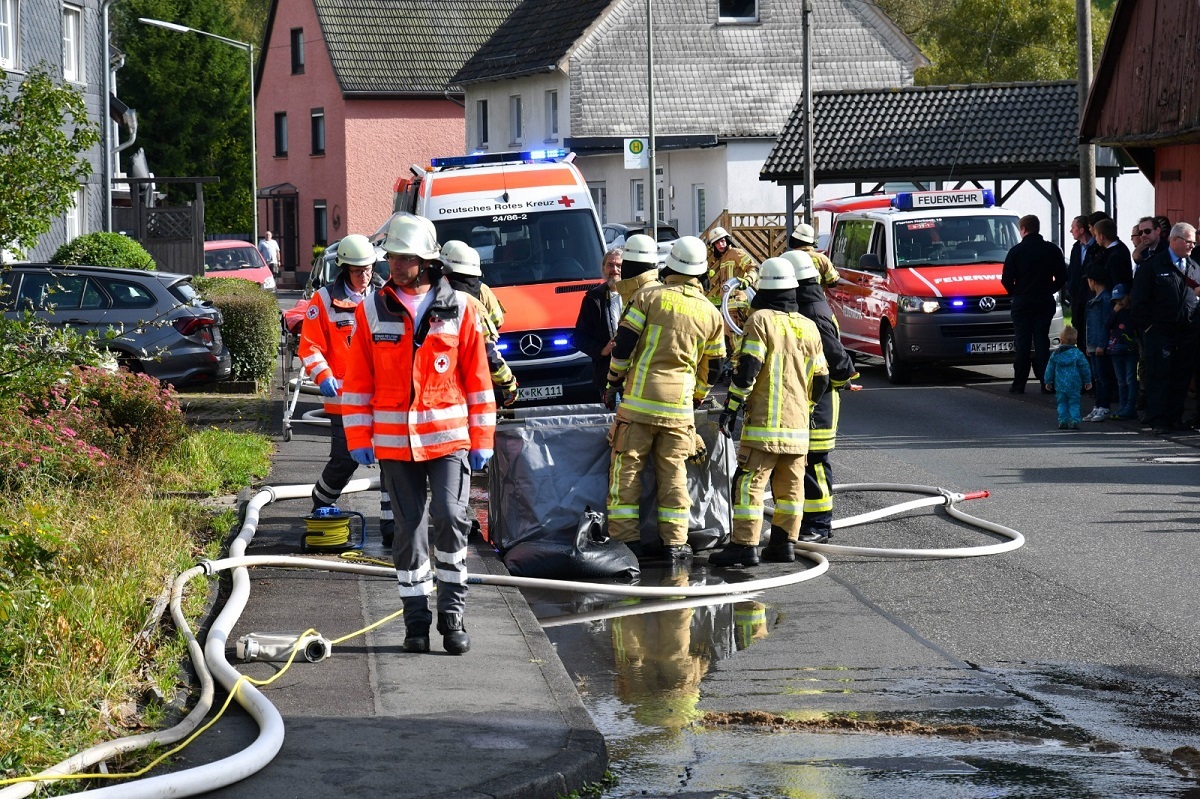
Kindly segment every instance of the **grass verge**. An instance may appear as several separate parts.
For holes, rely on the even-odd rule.
[[[170,697],[178,688],[179,665],[186,647],[161,626],[141,635],[154,602],[177,575],[201,558],[218,556],[222,539],[235,521],[233,511],[212,511],[190,497],[173,496],[166,492],[230,493],[268,474],[272,444],[265,436],[208,429],[193,432],[156,464],[142,471],[127,471],[86,486],[38,485],[16,495],[0,496],[0,690],[0,772],[5,778],[32,774],[94,743],[139,732],[161,721],[164,711],[155,705],[153,688]],[[195,580],[184,602],[189,618],[197,617],[205,601],[205,582]]]

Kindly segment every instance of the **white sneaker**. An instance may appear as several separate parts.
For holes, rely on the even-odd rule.
[[[1096,416],[1093,421],[1100,422],[1106,421],[1112,411],[1108,408],[1098,408]]]
[[[1100,409],[1098,407],[1094,407],[1087,415],[1082,418],[1082,421],[1093,422],[1091,421],[1096,421],[1096,417]]]

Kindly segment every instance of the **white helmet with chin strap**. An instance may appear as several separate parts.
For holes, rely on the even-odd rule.
[[[442,262],[448,272],[457,275],[480,277],[482,276],[480,257],[477,251],[464,242],[457,240],[451,240],[442,245],[440,256]]]
[[[364,235],[358,234],[349,234],[338,243],[336,254],[337,264],[341,266],[366,266],[375,264],[377,259],[375,249]]]
[[[440,251],[432,225],[429,221],[414,215],[397,215],[389,222],[386,233],[381,245],[386,253],[396,255],[412,255],[428,261],[438,259]]]
[[[666,259],[666,267],[674,272],[690,276],[703,276],[707,271],[707,249],[702,241],[698,237],[692,236],[683,236],[676,240],[673,244],[670,252]]]
[[[656,244],[650,236],[643,234],[635,234],[627,238],[622,250],[622,256],[623,262],[633,262],[645,264],[657,264],[659,258]]]

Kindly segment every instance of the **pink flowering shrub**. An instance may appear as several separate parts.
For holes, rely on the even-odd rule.
[[[186,435],[187,429],[177,400],[170,389],[147,375],[75,366],[64,379],[21,395],[16,413],[0,414],[0,440],[9,451],[8,456],[0,460],[0,486],[10,490],[47,483],[80,485],[104,480],[116,473],[151,465]]]

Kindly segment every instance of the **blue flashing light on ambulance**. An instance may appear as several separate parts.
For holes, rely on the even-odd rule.
[[[883,358],[886,375],[891,383],[909,383],[914,369],[926,364],[959,365],[1011,363],[1014,356],[1014,331],[1010,313],[1011,300],[1001,283],[1002,266],[1009,249],[1019,241],[1018,215],[996,205],[992,190],[964,189],[948,191],[922,191],[849,197],[817,203],[813,209],[834,214],[828,254],[842,278],[827,290],[827,297],[841,329],[842,343],[851,352]],[[1059,308],[1050,327],[1051,345],[1057,345],[1064,322]]]
[[[440,242],[456,239],[466,242],[479,251],[484,280],[506,309],[497,347],[518,379],[519,402],[594,399],[590,359],[570,343],[584,293],[599,282],[599,266],[604,249],[601,225],[585,180],[573,163],[573,154],[565,150],[536,150],[523,152],[486,153],[434,158],[427,168],[411,167],[412,176],[399,179],[395,186],[395,211],[420,214],[434,222]]]

